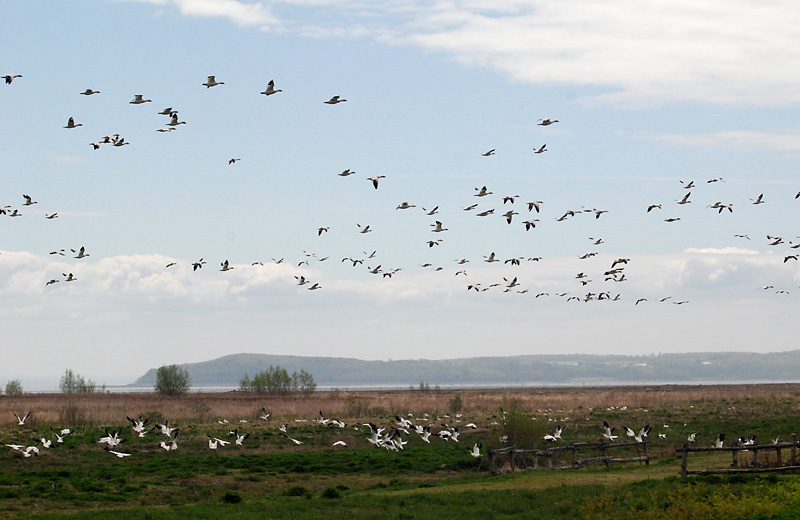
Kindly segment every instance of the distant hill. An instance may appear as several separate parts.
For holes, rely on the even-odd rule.
[[[671,354],[639,356],[601,355],[544,355],[468,358],[445,360],[415,360],[369,361],[347,358],[286,356],[259,354],[233,354],[209,361],[180,365],[188,370],[194,386],[237,386],[242,378],[273,366],[284,368],[290,373],[304,370],[312,374],[318,386],[344,388],[364,386],[406,388],[424,382],[431,386],[518,386],[581,385],[766,382],[800,382],[800,351],[765,354],[724,352]],[[152,368],[132,385],[139,386],[153,386],[157,368]]]

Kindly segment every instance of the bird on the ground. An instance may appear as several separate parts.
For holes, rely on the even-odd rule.
[[[209,75],[211,76],[207,76],[207,81],[201,84],[207,87],[207,89],[218,85],[224,84],[224,82],[217,82],[214,75]]]
[[[716,439],[715,442],[715,447],[718,448],[722,448],[724,443],[725,435],[724,433],[720,433]]]
[[[274,87],[275,85],[274,80],[270,80],[265,90],[259,93],[269,96],[282,91],[281,89],[275,89]]]

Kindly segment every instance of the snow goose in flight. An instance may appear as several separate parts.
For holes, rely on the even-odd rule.
[[[538,201],[531,201],[527,203],[528,205],[528,210],[529,212],[535,208],[537,213],[541,212],[540,211],[540,205],[544,202],[536,200]]]
[[[478,206],[477,202],[476,204],[474,204],[464,208],[461,208],[465,211],[470,211],[474,209]]]
[[[84,258],[90,256],[89,254],[85,252],[85,247],[83,246],[78,250],[77,251],[73,249],[70,250],[74,253],[77,255],[73,258]]]
[[[221,267],[220,271],[228,271],[234,269],[234,267],[229,266],[229,263],[227,259],[225,261],[221,263]]]
[[[25,201],[23,204],[25,206],[29,206],[38,203],[38,201],[33,201],[31,197],[29,195],[23,194],[23,199],[24,197]]]
[[[47,282],[46,281],[46,286],[48,286],[52,284],[58,283],[60,281],[56,279],[52,279]]]
[[[486,152],[482,153],[482,156],[487,157],[487,156],[491,156],[495,154],[495,149],[491,149]]]
[[[151,102],[152,100],[143,98],[143,95],[139,94],[135,94],[134,99],[128,103],[131,104],[142,104],[147,102]]]
[[[487,187],[483,186],[482,188],[475,188],[476,193],[477,192],[474,196],[478,197],[482,197],[493,194],[493,192],[489,191],[487,191]]]
[[[682,181],[679,181],[682,185],[684,189],[690,189],[694,187],[695,187],[694,183],[693,181],[685,182],[681,180]]]
[[[423,207],[422,209],[425,213],[426,215],[431,216],[432,216],[438,213],[438,210],[439,206],[435,206],[433,209],[429,210]]]
[[[73,117],[69,117],[66,127],[65,125],[63,128],[71,129],[83,126],[81,123],[76,124]]]
[[[250,433],[249,432],[241,434],[239,434],[238,429],[238,427],[234,432],[235,437],[236,435],[236,441],[235,439],[234,444],[238,446],[242,446],[245,439],[249,437]]]
[[[559,122],[559,120],[555,120],[548,118],[544,118],[539,120],[540,122],[536,124],[539,126],[548,126],[555,123]]]
[[[370,229],[370,225],[362,226],[359,224],[357,224],[357,225],[359,229],[359,233],[360,233],[364,234],[373,231]]]
[[[52,220],[53,219],[58,218],[58,216],[57,212],[54,213],[45,215],[45,218],[48,219]]]
[[[441,221],[436,221],[435,224],[431,224],[431,226],[435,228],[431,231],[434,232],[441,232],[449,230],[447,229],[449,228],[444,228],[442,227],[443,225]]]
[[[469,452],[471,456],[477,458],[481,457],[481,455],[480,451],[482,447],[482,445],[480,442],[476,442],[470,452]]]
[[[533,153],[540,154],[544,152],[549,150],[546,149],[546,144],[543,144],[542,146],[538,148],[539,149],[534,148],[535,152]]]
[[[385,178],[385,176],[381,175],[371,177],[367,178],[367,180],[371,181],[375,189],[379,189],[378,188],[379,179]]]
[[[511,224],[513,216],[518,214],[519,213],[511,210],[509,210],[502,216],[506,218],[508,224]]]
[[[540,219],[531,219],[529,220],[523,221],[524,226],[525,224],[526,231],[530,230],[531,228],[535,228],[536,224],[539,220]]]
[[[618,436],[612,434],[615,430],[615,428],[611,428],[605,419],[603,422],[603,437],[608,440],[613,442],[614,440],[618,438]]]
[[[79,94],[89,96],[95,94],[100,93],[100,91],[97,91],[90,88],[87,88],[87,89]]]
[[[324,102],[325,104],[329,104],[332,105],[347,101],[347,99],[339,98],[341,97],[337,95]]]
[[[208,447],[212,450],[216,450],[219,446],[223,447],[228,444],[230,444],[230,442],[211,436],[207,434],[208,440]]]
[[[59,249],[61,250],[55,250],[50,252],[49,254],[53,255],[55,254],[63,256],[65,256],[65,250],[63,249]]]
[[[30,410],[25,416],[21,417],[16,413],[14,413],[14,415],[18,421],[18,426],[23,426],[31,414]]]
[[[172,115],[169,123],[167,123],[168,126],[175,127],[182,124],[186,124],[186,122],[184,121],[179,121],[178,117],[176,112],[176,114]]]
[[[281,434],[281,435],[291,441],[296,445],[301,445],[304,443],[301,441],[290,437],[284,433]]]
[[[504,196],[503,199],[503,204],[509,202],[513,204],[516,201],[514,200],[520,196],[518,195],[515,195],[511,196]]]
[[[241,160],[241,158],[230,158],[228,162],[229,165]]]
[[[310,290],[317,290],[322,288],[320,284],[319,286],[319,283],[314,283],[307,289]]]
[[[682,205],[685,204],[692,203],[690,202],[692,201],[688,200],[690,195],[691,195],[691,192],[687,192],[682,199],[678,200],[677,203]]]
[[[13,79],[22,77],[22,75],[16,74],[7,74],[2,76],[2,77],[5,81],[6,84],[11,84],[13,80]]]
[[[275,85],[274,80],[270,80],[265,90],[261,92],[261,94],[269,96],[282,91],[281,89],[275,89],[274,87]]]
[[[160,115],[164,115],[172,117],[178,113],[178,111],[172,109],[172,107],[168,107],[157,113]]]
[[[222,84],[224,84],[224,82],[220,82],[216,81],[214,74],[209,76],[207,76],[207,82],[206,82],[201,85],[207,86],[205,87],[209,88]]]
[[[408,209],[416,206],[405,201],[403,202],[397,206],[396,210],[404,209]]]
[[[544,440],[554,442],[558,441],[562,439],[561,435],[562,435],[564,429],[564,425],[556,425],[556,431],[552,434],[548,434],[543,437]]]
[[[69,274],[63,273],[62,274],[64,277],[65,275],[65,282],[70,282],[78,280],[76,279],[78,278],[74,277],[73,273],[70,272]]]
[[[662,205],[660,204],[652,204],[648,206],[647,211],[648,212],[652,211],[654,209],[662,209]]]
[[[495,258],[495,252],[493,252],[488,256],[484,256],[484,261],[488,263],[497,262],[501,261],[500,260]]]
[[[764,202],[763,197],[763,193],[762,193],[754,200],[752,199],[750,200],[753,200],[753,204],[756,205],[763,204]]]
[[[664,219],[664,221],[670,223],[682,220],[680,218],[680,217],[675,218],[675,217],[671,218]]]
[[[494,213],[494,209],[490,209],[475,214],[477,215],[475,216],[484,217]]]

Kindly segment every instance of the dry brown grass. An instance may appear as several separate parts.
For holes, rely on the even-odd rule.
[[[125,416],[156,413],[173,420],[197,419],[203,421],[219,417],[231,419],[256,419],[263,406],[276,418],[316,418],[320,410],[326,416],[352,420],[411,412],[416,413],[444,414],[452,412],[454,398],[460,397],[462,414],[474,417],[491,415],[514,400],[525,410],[554,410],[568,414],[580,410],[611,407],[668,408],[693,402],[732,403],[753,400],[765,402],[800,397],[800,384],[775,384],[771,385],[712,385],[633,387],[475,389],[427,391],[341,391],[319,392],[307,397],[273,397],[241,392],[213,393],[193,393],[178,397],[168,397],[150,393],[41,394],[7,395],[0,396],[0,425],[15,424],[14,412],[22,414],[32,411],[32,421],[57,423],[69,416],[93,423],[125,422]]]

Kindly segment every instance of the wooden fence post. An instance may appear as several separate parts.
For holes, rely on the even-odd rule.
[[[732,462],[731,466],[734,467],[738,467],[738,450],[732,450]]]
[[[648,452],[647,443],[646,441],[642,443],[643,447],[643,454],[646,458],[645,463],[646,466],[649,466],[649,457]]]
[[[760,466],[759,458],[758,453],[758,449],[753,449],[753,458],[751,462],[751,466],[757,467]]]
[[[577,461],[577,448],[573,445],[571,450],[572,458],[572,465],[574,469],[578,466]]]
[[[687,476],[687,472],[688,456],[689,453],[688,448],[688,443],[684,441],[683,447],[683,451],[680,472],[680,476],[683,477]]]
[[[602,449],[603,453],[604,460],[607,467],[610,468],[611,466],[610,456],[608,454],[608,449],[606,445],[603,445]]]
[[[796,433],[792,433],[791,435],[792,441],[791,454],[791,458],[790,465],[793,465],[792,466],[796,464]]]

